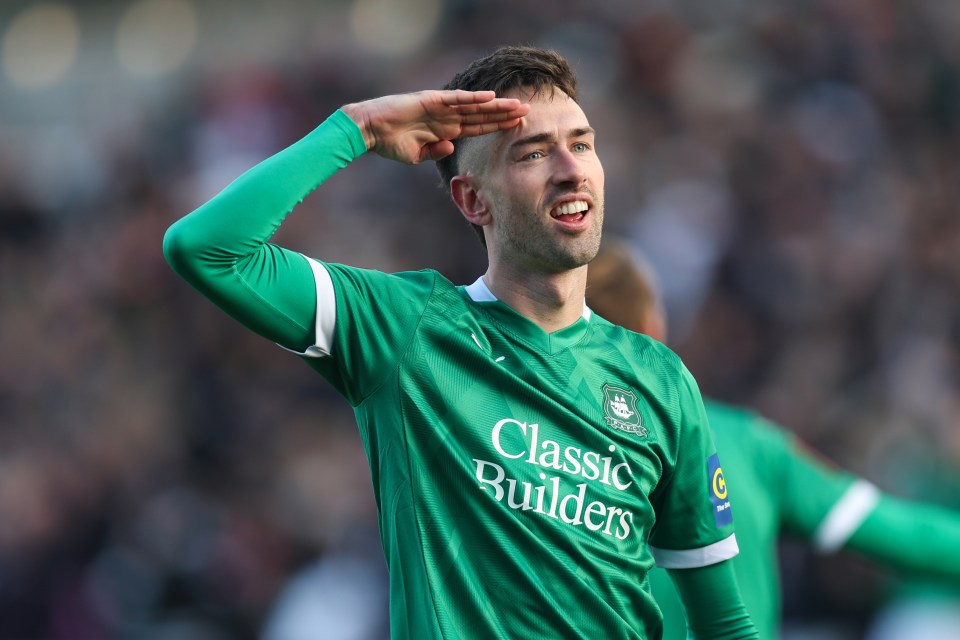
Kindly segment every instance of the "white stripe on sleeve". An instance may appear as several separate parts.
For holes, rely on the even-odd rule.
[[[319,261],[304,256],[313,271],[316,289],[317,306],[315,322],[315,332],[314,345],[308,347],[303,353],[280,346],[285,349],[306,357],[326,357],[330,355],[336,318],[336,300],[332,280],[326,269]]]
[[[710,545],[701,548],[682,550],[674,550],[662,549],[651,546],[649,548],[657,566],[666,569],[685,569],[709,566],[734,557],[740,552],[734,533],[726,538]]]
[[[854,482],[843,495],[834,505],[821,523],[814,535],[814,546],[816,550],[822,553],[834,552],[841,548],[859,527],[874,508],[879,500],[880,492],[874,485],[862,479]]]

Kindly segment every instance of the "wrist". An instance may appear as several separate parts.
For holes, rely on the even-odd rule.
[[[369,115],[364,107],[364,103],[351,103],[342,106],[340,109],[355,123],[360,131],[364,141],[365,146],[368,151],[374,148],[376,144],[376,137],[372,130]]]

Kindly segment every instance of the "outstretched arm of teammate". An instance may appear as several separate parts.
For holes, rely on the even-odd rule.
[[[855,551],[873,560],[901,570],[960,581],[960,516],[960,512],[928,504],[899,499],[883,493],[869,482],[837,467],[808,448],[790,433],[760,420],[757,432],[765,432],[762,456],[777,473],[771,485],[781,489],[781,504],[790,506],[783,513],[785,527],[810,539],[820,552],[831,552],[843,548]]]
[[[850,537],[844,546],[875,560],[896,568],[916,574],[946,578],[956,584],[960,584],[960,518],[960,512],[932,505],[903,500],[882,494],[868,516]]]
[[[687,613],[690,636],[697,639],[728,640],[748,638],[760,638],[743,604],[730,559],[721,562],[707,566],[689,569],[672,569],[668,571],[676,586]]]
[[[314,344],[316,301],[313,273],[302,255],[267,242],[294,207],[332,175],[368,150],[397,161],[414,163],[452,153],[452,139],[480,135],[515,126],[530,108],[515,99],[497,99],[493,92],[427,91],[385,97],[345,106],[301,140],[247,171],[212,199],[170,227],[164,239],[164,254],[175,271],[238,321],[271,340],[299,352]]]

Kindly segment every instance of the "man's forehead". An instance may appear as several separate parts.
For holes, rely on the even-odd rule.
[[[592,130],[584,113],[578,104],[559,88],[547,87],[536,93],[532,88],[524,87],[504,92],[501,97],[514,97],[531,105],[531,111],[521,119],[520,124],[515,127],[473,138],[467,138],[462,141],[461,169],[472,163],[478,154],[495,155],[507,150],[512,144],[521,139],[539,135],[556,136],[564,136],[574,133],[579,133],[586,129]]]
[[[525,101],[531,105],[531,112],[522,118],[518,126],[497,133],[497,146],[512,144],[516,141],[538,136],[565,137],[569,135],[580,135],[585,130],[592,130],[585,114],[578,104],[557,88],[553,95],[539,96],[529,96]]]
[[[582,115],[583,113],[578,103],[571,98],[559,87],[547,86],[536,92],[532,87],[521,87],[504,92],[501,97],[508,98],[516,98],[523,102],[531,105],[531,112],[544,110],[557,111],[568,110],[577,112]],[[530,114],[523,119],[528,119]]]

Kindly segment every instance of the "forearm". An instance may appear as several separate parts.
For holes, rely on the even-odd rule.
[[[730,560],[708,566],[692,569],[681,569],[669,570],[686,609],[690,635],[697,639],[726,640],[755,639],[759,637],[755,628],[744,606]]]
[[[960,512],[932,505],[910,502],[883,495],[870,514],[847,542],[846,547],[901,570],[960,581],[960,555],[957,551],[960,546]]]
[[[241,322],[270,339],[293,348],[300,348],[311,342],[315,305],[310,268],[301,256],[267,242],[288,214],[312,191],[333,174],[366,150],[356,125],[339,111],[303,139],[247,171],[215,197],[170,227],[164,239],[164,253],[174,270],[215,303]]]

